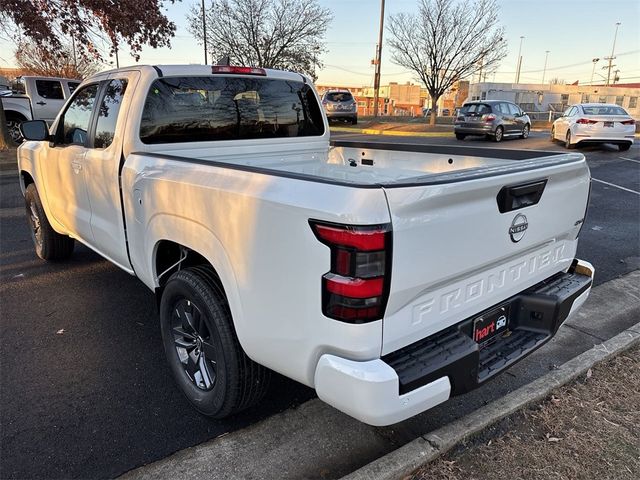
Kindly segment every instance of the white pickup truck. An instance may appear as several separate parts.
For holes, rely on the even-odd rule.
[[[48,77],[22,76],[20,80],[24,87],[24,95],[13,95],[0,97],[5,113],[8,130],[13,140],[18,143],[23,140],[18,126],[24,121],[38,119],[44,120],[50,125],[80,82],[81,81],[71,79]]]
[[[310,80],[301,74],[256,68],[221,66],[136,66],[102,73],[83,81],[49,130],[44,122],[34,121],[21,125],[26,141],[18,150],[19,171],[36,252],[44,260],[60,260],[72,254],[75,238],[141,281],[157,294],[164,351],[178,385],[198,411],[218,419],[256,403],[265,394],[271,369],[314,388],[321,399],[363,422],[378,426],[399,422],[486,382],[549,340],[588,297],[595,269],[574,257],[590,193],[590,173],[583,154],[460,147],[331,143],[327,121]]]

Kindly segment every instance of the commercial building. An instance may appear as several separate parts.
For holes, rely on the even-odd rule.
[[[600,85],[552,84],[525,84],[483,82],[470,85],[468,100],[488,100],[493,99],[510,101],[517,104],[536,119],[555,118],[570,105],[580,103],[608,103],[620,105],[624,108],[635,118],[640,118],[640,106],[638,102],[640,95],[640,84],[619,84],[607,86]]]

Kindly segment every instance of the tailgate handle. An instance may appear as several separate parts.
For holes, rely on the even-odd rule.
[[[530,183],[511,186],[503,186],[497,196],[497,202],[500,213],[504,213],[516,210],[537,204],[541,197],[547,182],[547,179],[542,180]]]

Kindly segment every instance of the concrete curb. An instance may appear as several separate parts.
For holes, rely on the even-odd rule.
[[[532,403],[538,402],[550,395],[552,391],[582,375],[595,365],[612,357],[640,343],[640,322],[612,338],[588,350],[565,363],[557,369],[472,413],[450,424],[428,434],[422,436],[394,451],[342,478],[342,480],[368,480],[372,479],[385,480],[399,480],[419,467],[438,458],[459,443],[477,434],[482,430]]]

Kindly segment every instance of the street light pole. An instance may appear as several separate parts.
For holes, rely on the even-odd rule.
[[[595,69],[597,62],[601,59],[599,58],[593,58],[592,63],[593,61],[593,66],[591,78],[590,83],[590,85],[593,85],[593,79],[595,71]]]
[[[616,27],[614,35],[614,39],[613,43],[612,50],[610,57],[608,57],[609,62],[608,64],[608,68],[607,81],[606,85],[609,86],[610,84],[610,77],[612,66],[612,62],[615,57],[614,58],[615,47],[617,36],[618,29],[621,24],[621,22],[616,22]]]
[[[208,65],[207,44],[206,26],[205,5],[205,0],[202,0],[201,4],[202,12],[202,22],[203,32],[204,54],[204,65]]]
[[[550,52],[550,51],[547,50],[546,52],[545,59],[544,68],[543,70],[542,83],[544,86],[544,83],[546,72],[548,56]]]
[[[520,36],[520,43],[518,55],[518,59],[516,76],[515,83],[519,83],[520,77],[521,66],[522,62],[522,58],[521,54],[524,36]]]
[[[383,34],[384,24],[384,20],[385,0],[381,0],[381,10],[380,19],[379,36],[377,48],[376,62],[375,66],[374,87],[374,117],[378,116],[379,91],[380,85],[381,61],[382,55]]]

